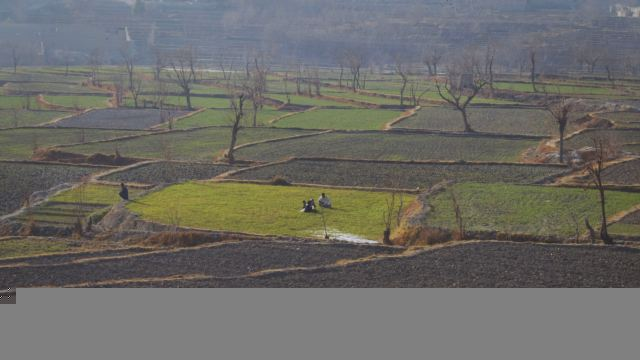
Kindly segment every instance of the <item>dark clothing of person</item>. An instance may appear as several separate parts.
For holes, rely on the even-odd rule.
[[[124,200],[129,200],[129,195],[128,188],[123,184],[121,184],[121,191],[119,192],[119,196]]]

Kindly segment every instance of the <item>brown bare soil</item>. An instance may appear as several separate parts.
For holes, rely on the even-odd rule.
[[[111,155],[100,154],[86,155],[71,153],[49,148],[50,149],[38,149],[31,158],[35,161],[52,162],[75,164],[86,164],[112,166],[124,166],[133,164],[142,161],[139,159],[123,157],[117,154]]]

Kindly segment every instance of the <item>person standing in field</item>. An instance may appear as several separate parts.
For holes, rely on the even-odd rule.
[[[121,183],[121,189],[119,193],[119,195],[123,200],[128,201],[129,199],[129,194],[127,186],[123,183]]]

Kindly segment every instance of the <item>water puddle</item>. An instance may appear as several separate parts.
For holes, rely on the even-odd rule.
[[[329,234],[331,240],[343,241],[346,242],[360,244],[379,244],[379,242],[377,241],[367,239],[354,234],[346,233],[333,229],[328,229],[327,231]],[[325,234],[322,230],[311,232],[311,236],[315,237],[324,238]]]

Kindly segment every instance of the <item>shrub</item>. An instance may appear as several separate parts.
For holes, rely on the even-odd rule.
[[[290,186],[291,184],[285,177],[281,176],[276,176],[274,177],[273,177],[270,183],[271,185],[278,186]]]

